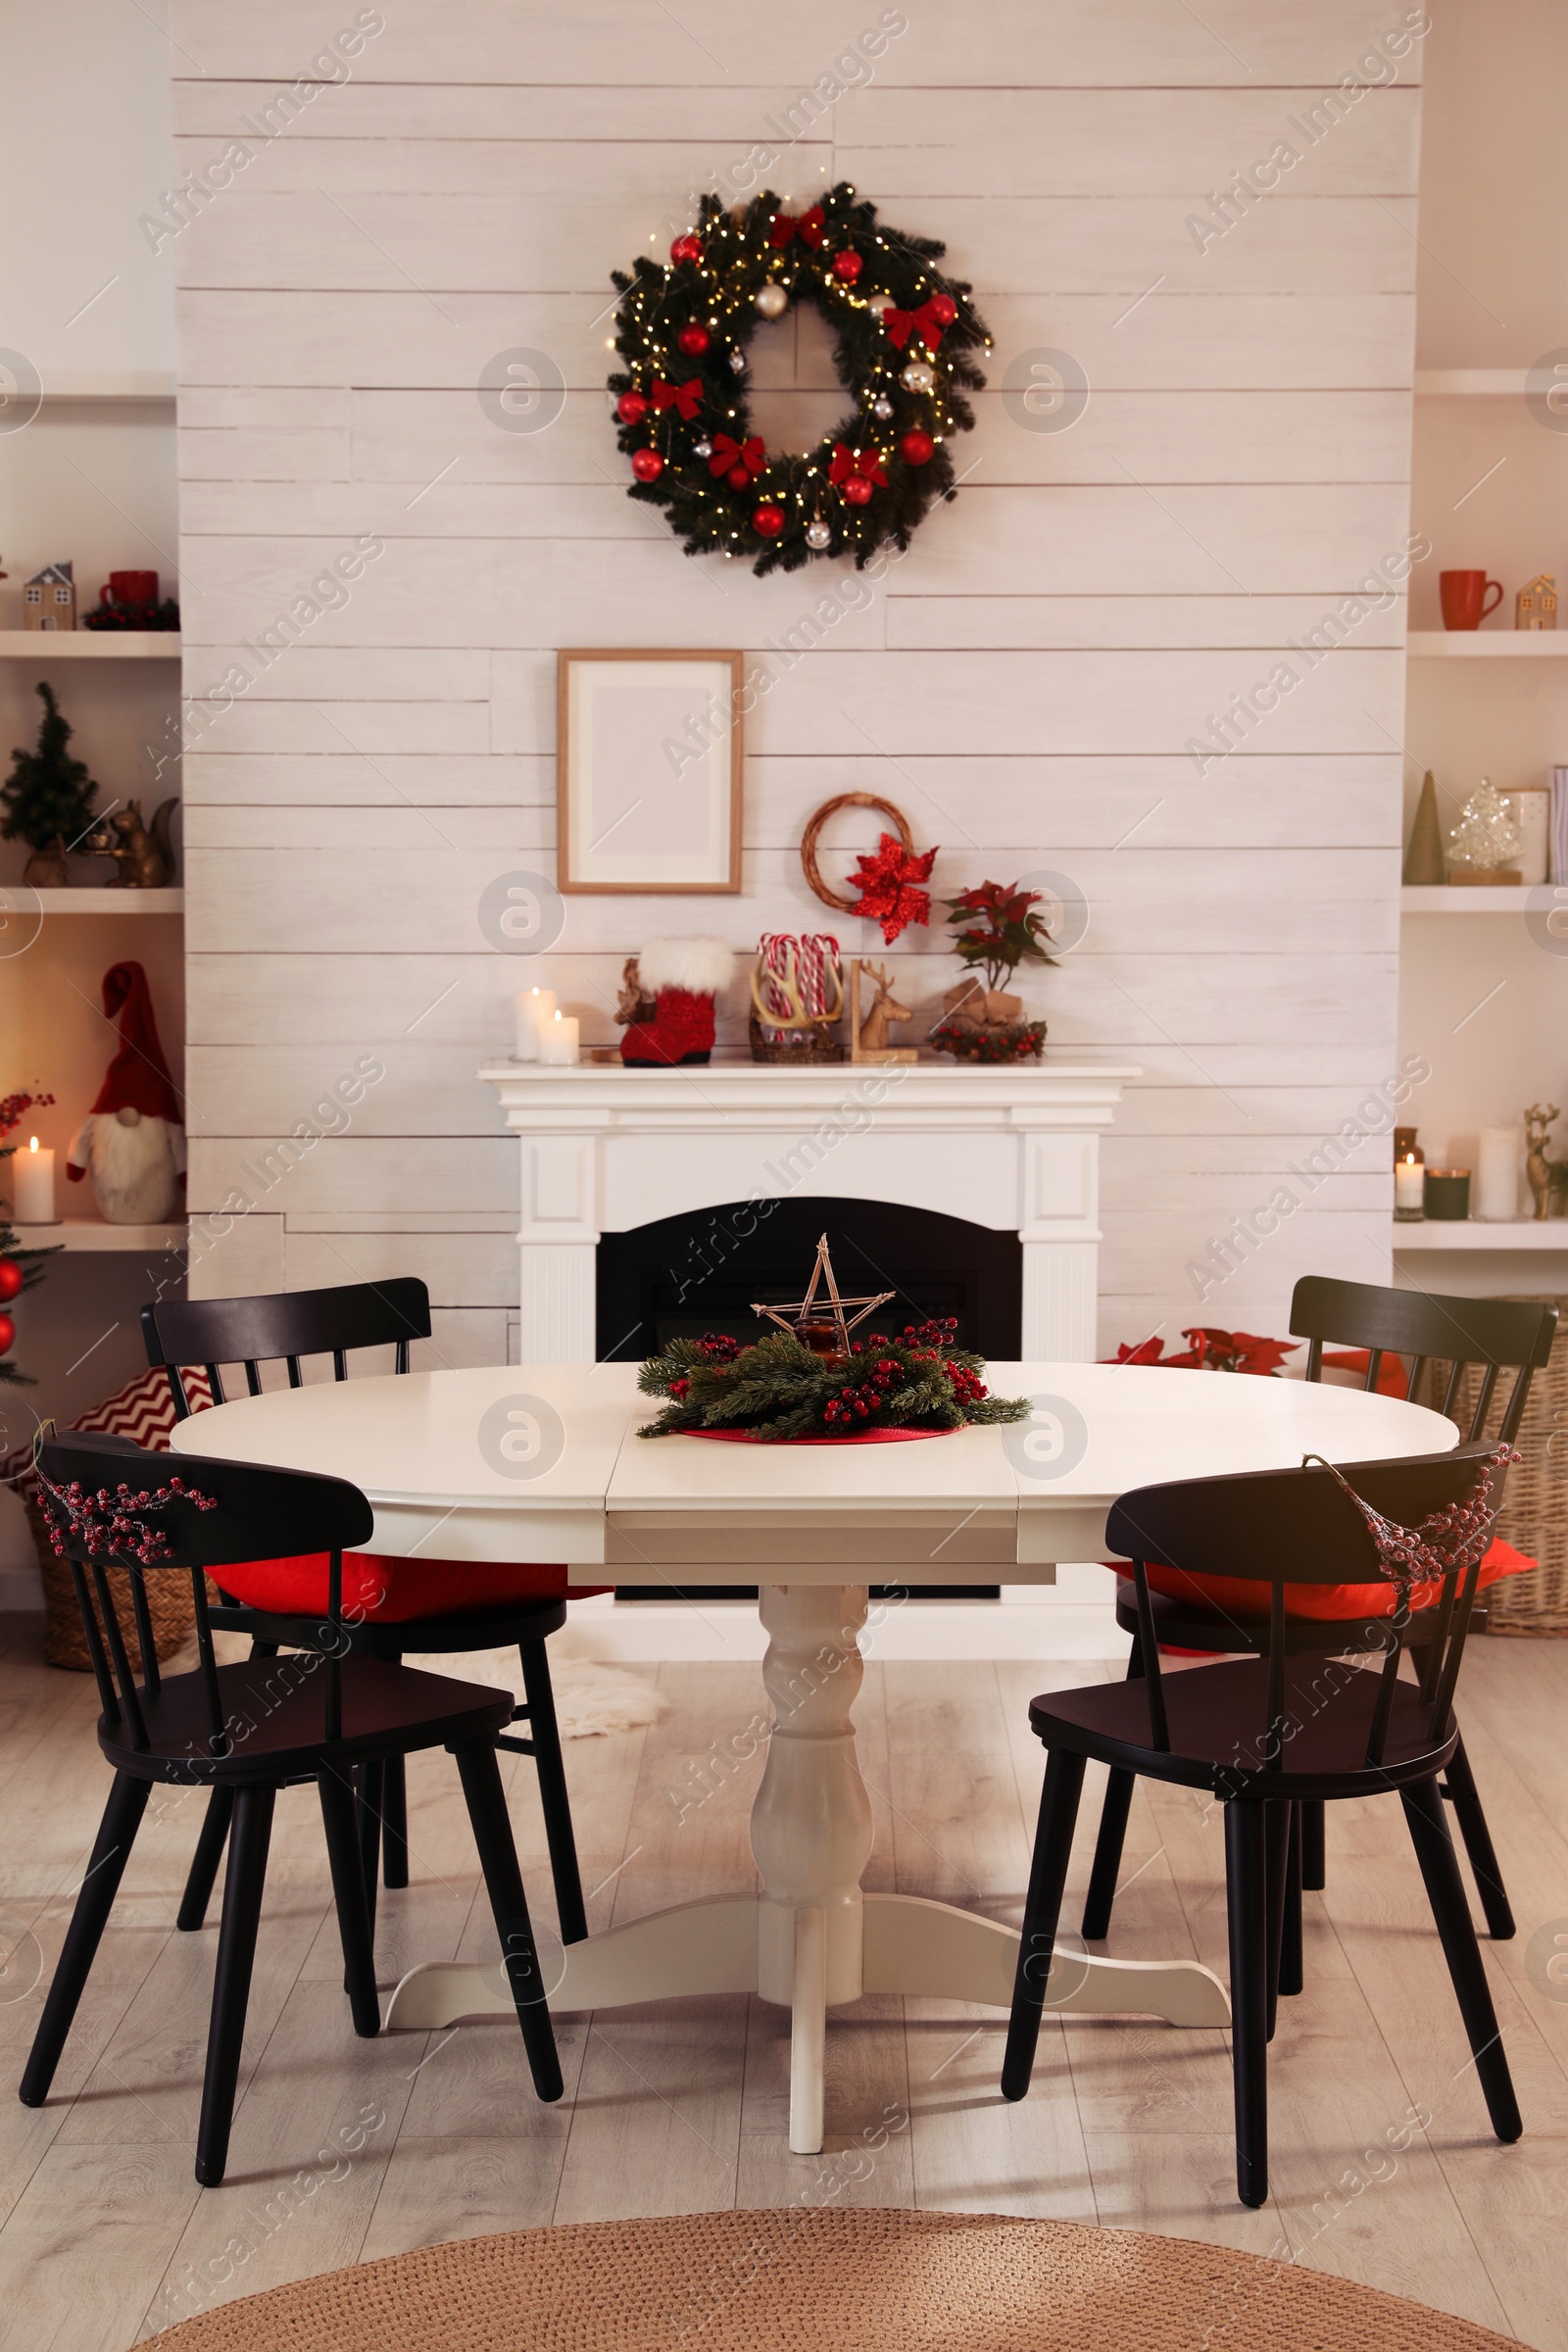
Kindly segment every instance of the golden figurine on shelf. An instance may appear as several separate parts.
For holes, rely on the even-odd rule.
[[[847,1358],[850,1352],[850,1332],[879,1307],[897,1296],[895,1291],[845,1298],[840,1295],[832,1265],[827,1236],[824,1232],[817,1243],[816,1261],[804,1299],[775,1306],[754,1302],[752,1312],[772,1322],[819,1356]],[[827,1302],[818,1303],[818,1289],[826,1281]]]
[[[886,965],[875,965],[858,957],[851,963],[851,1058],[853,1062],[914,1063],[918,1057],[916,1048],[891,1046],[888,1035],[889,1022],[911,1019],[910,1009],[897,1001]],[[861,980],[870,981],[876,993],[862,1011]]]
[[[1534,1220],[1544,1221],[1568,1203],[1568,1160],[1554,1160],[1547,1155],[1546,1146],[1548,1129],[1559,1115],[1559,1106],[1537,1103],[1525,1112],[1527,1154],[1526,1171],[1534,1205]]]

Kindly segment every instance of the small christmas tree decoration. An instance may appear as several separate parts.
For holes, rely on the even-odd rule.
[[[1466,802],[1459,820],[1448,836],[1449,882],[1476,885],[1519,884],[1522,875],[1513,863],[1522,849],[1519,829],[1506,801],[1488,777],[1484,779]]]
[[[24,840],[33,853],[24,869],[24,880],[36,887],[64,887],[68,881],[67,853],[91,827],[97,788],[84,763],[67,753],[73,730],[60,711],[53,687],[41,680],[35,690],[44,706],[36,747],[30,752],[15,748],[12,773],[0,792],[5,810],[0,837]]]
[[[1404,885],[1414,887],[1441,885],[1446,883],[1447,875],[1433,771],[1427,770],[1424,777],[1401,877]]]

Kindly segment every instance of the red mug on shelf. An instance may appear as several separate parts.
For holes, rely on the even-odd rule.
[[[1501,602],[1504,592],[1501,584],[1489,578],[1483,569],[1443,570],[1440,574],[1440,595],[1445,629],[1451,631],[1474,631]]]
[[[156,570],[120,570],[112,573],[100,592],[100,602],[126,611],[151,611],[158,606],[159,575]]]

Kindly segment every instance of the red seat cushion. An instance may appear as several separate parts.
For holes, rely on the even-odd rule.
[[[611,1588],[572,1588],[564,1565],[495,1564],[346,1552],[343,1561],[343,1607],[351,1615],[390,1623],[451,1615],[502,1606],[512,1601],[582,1598]],[[320,1616],[327,1610],[328,1556],[318,1553],[226,1566],[215,1577],[221,1590],[247,1605],[280,1615]]]
[[[1234,1618],[1268,1619],[1271,1590],[1267,1583],[1203,1576],[1152,1565],[1147,1570],[1150,1587],[1171,1598],[1213,1608]],[[1286,1585],[1285,1603],[1287,1614],[1317,1621],[1337,1621],[1393,1616],[1398,1598],[1395,1585],[1381,1582],[1373,1585]],[[1500,1538],[1494,1540],[1481,1564],[1479,1586],[1481,1590],[1504,1577],[1535,1569],[1539,1562],[1520,1553]],[[1435,1605],[1441,1594],[1441,1583],[1433,1579],[1412,1587],[1411,1603],[1415,1609]],[[1117,1573],[1125,1578],[1126,1570],[1118,1566]]]

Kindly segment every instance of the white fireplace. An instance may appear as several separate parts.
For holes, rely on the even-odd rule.
[[[520,1354],[523,1361],[593,1361],[596,1353],[596,1251],[601,1235],[740,1200],[831,1196],[922,1208],[1019,1235],[1022,1250],[1022,1356],[1040,1360],[1090,1360],[1095,1352],[1099,1228],[1099,1142],[1136,1066],[1059,1060],[996,1069],[944,1061],[783,1067],[718,1060],[664,1070],[591,1063],[565,1069],[506,1060],[483,1067],[520,1143]]]

